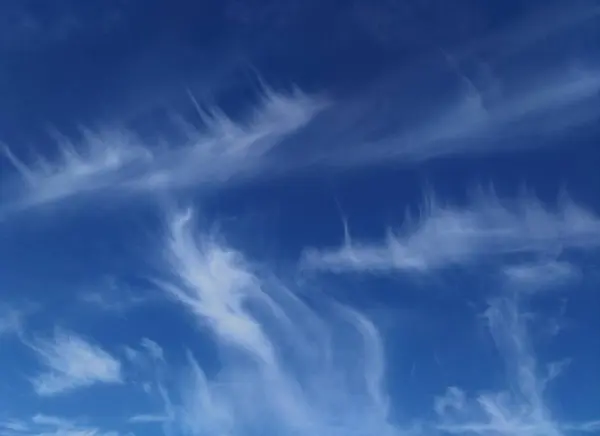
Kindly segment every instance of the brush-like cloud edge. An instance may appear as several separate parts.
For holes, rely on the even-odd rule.
[[[343,244],[337,248],[321,249],[308,249],[304,251],[300,263],[303,268],[337,273],[354,272],[388,273],[397,272],[429,272],[451,266],[465,266],[516,255],[539,257],[558,254],[563,251],[597,249],[600,245],[600,217],[565,196],[552,208],[533,196],[522,196],[512,201],[502,200],[492,193],[479,196],[466,206],[444,205],[430,197],[416,219],[408,214],[404,224],[397,229],[388,229],[386,237],[381,241],[355,242],[346,227]],[[526,274],[522,269],[521,276]]]
[[[145,193],[159,189],[168,189],[199,185],[219,186],[235,179],[256,175],[262,160],[281,140],[306,124],[327,105],[325,98],[308,96],[296,88],[289,92],[278,92],[265,86],[262,90],[260,103],[239,121],[234,121],[217,108],[203,110],[194,100],[202,128],[186,123],[182,126],[186,139],[181,147],[159,147],[145,143],[132,132],[121,129],[108,129],[98,132],[85,130],[77,144],[61,135],[55,135],[59,154],[53,158],[38,155],[28,161],[18,156],[6,145],[0,146],[0,153],[14,168],[19,178],[5,181],[8,209],[6,213],[57,202],[84,194],[91,195],[98,192]]]
[[[36,354],[40,363],[44,369],[36,376],[31,379],[34,390],[38,396],[48,397],[62,394],[97,384],[120,384],[124,382],[120,361],[98,345],[88,341],[82,337],[65,330],[57,329],[53,337],[49,339],[37,339],[28,345]]]

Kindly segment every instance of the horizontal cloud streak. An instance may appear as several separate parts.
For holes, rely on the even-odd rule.
[[[402,227],[389,231],[385,240],[374,242],[356,242],[347,235],[342,246],[334,249],[308,250],[303,255],[302,263],[307,268],[337,272],[354,271],[390,272],[395,271],[408,271],[423,272],[448,266],[473,264],[502,256],[519,255],[555,255],[565,250],[586,250],[600,247],[600,217],[570,200],[565,199],[552,209],[532,196],[525,196],[513,201],[503,201],[491,194],[481,196],[470,205],[460,207],[440,204],[431,198],[417,219],[408,218]],[[512,275],[524,276],[524,271],[513,270]]]
[[[563,285],[575,279],[579,276],[579,270],[573,265],[567,262],[550,261],[517,265],[506,267],[503,272],[510,286],[516,287],[520,287],[525,290],[530,290],[535,291],[541,288],[548,288]]]
[[[129,421],[131,423],[148,424],[153,423],[162,423],[166,421],[168,421],[169,417],[164,415],[135,415],[130,418]]]
[[[39,436],[43,435],[50,436],[118,436],[118,433],[113,431],[104,431],[97,427],[81,424],[75,420],[41,414],[37,414],[26,420],[13,420],[0,422],[0,431],[3,436]]]
[[[77,389],[87,387],[100,383],[122,383],[121,363],[106,351],[97,345],[88,342],[81,337],[66,331],[58,330],[53,339],[38,340],[30,345],[45,370],[32,380],[33,386],[37,394],[41,396],[51,396],[68,392]]]

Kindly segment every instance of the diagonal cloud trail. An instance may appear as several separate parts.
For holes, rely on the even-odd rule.
[[[119,129],[97,132],[86,131],[76,143],[59,135],[56,139],[58,153],[54,156],[35,155],[33,159],[22,158],[5,145],[0,150],[0,157],[4,157],[15,170],[16,178],[3,180],[2,192],[9,211],[28,209],[35,206],[59,202],[82,195],[91,195],[98,192],[127,193],[141,193],[160,189],[221,184],[256,173],[264,156],[284,138],[309,122],[314,115],[325,107],[323,99],[312,98],[296,90],[281,93],[265,88],[259,105],[239,121],[234,121],[218,109],[199,112],[202,129],[186,123],[184,144],[177,147],[152,147],[130,131]]]

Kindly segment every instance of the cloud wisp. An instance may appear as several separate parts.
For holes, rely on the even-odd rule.
[[[441,423],[436,427],[445,434],[462,435],[497,436],[563,436],[567,434],[594,433],[600,429],[597,420],[579,423],[563,423],[553,418],[545,397],[547,385],[568,367],[568,361],[556,362],[547,366],[545,371],[540,368],[532,347],[528,324],[532,320],[522,311],[518,297],[500,297],[491,302],[485,314],[489,330],[497,349],[504,360],[509,385],[511,388],[501,392],[489,392],[480,394],[474,398],[469,397],[464,391],[456,387],[449,387],[444,396],[436,398],[435,410]]]
[[[12,307],[0,305],[0,339],[4,336],[17,334],[17,335],[22,333],[26,315],[27,315],[26,311],[22,310]]]
[[[451,69],[459,76],[462,87],[461,95],[451,103],[436,103],[423,118],[410,123],[402,122],[392,113],[372,110],[383,97],[377,93],[357,99],[354,103],[346,101],[326,103],[322,98],[308,96],[296,89],[291,92],[277,92],[265,86],[260,104],[239,120],[234,120],[217,108],[205,110],[194,101],[200,126],[184,121],[179,124],[182,141],[170,138],[168,142],[183,142],[177,146],[163,146],[158,138],[153,144],[130,131],[115,129],[98,132],[85,131],[76,142],[57,135],[56,153],[25,156],[3,144],[0,155],[14,168],[15,177],[3,180],[2,201],[8,211],[21,210],[80,196],[103,192],[136,194],[190,186],[213,187],[264,175],[277,176],[311,167],[361,167],[390,162],[415,162],[446,155],[522,150],[546,141],[531,141],[532,136],[555,137],[562,132],[588,124],[600,117],[595,101],[600,91],[600,73],[579,68],[544,74],[543,80],[531,79],[531,86],[496,78],[487,80],[487,90],[476,86],[456,65]],[[310,133],[310,142],[289,156],[271,153],[284,139],[306,127],[327,106],[327,116]],[[409,102],[399,97],[392,105],[402,113]],[[427,83],[414,85],[427,92]],[[372,136],[382,125],[384,133]],[[348,112],[345,108],[346,104],[354,108]]]
[[[507,83],[500,78],[487,80],[489,89],[478,87],[457,67],[453,67],[462,84],[462,93],[455,102],[435,104],[422,119],[407,124],[398,122],[396,114],[372,111],[382,97],[378,93],[350,102],[326,103],[323,98],[308,96],[299,91],[277,92],[265,86],[261,103],[239,120],[234,120],[217,108],[205,110],[195,103],[200,126],[184,121],[179,124],[182,141],[178,146],[162,146],[159,139],[153,144],[130,131],[116,129],[97,132],[85,131],[77,141],[56,135],[56,153],[39,153],[28,157],[5,145],[0,148],[0,156],[14,168],[15,177],[3,180],[2,200],[9,211],[20,210],[99,192],[124,193],[141,193],[190,186],[214,187],[266,174],[276,176],[310,167],[362,167],[388,162],[414,162],[445,155],[480,153],[505,150],[522,150],[545,141],[531,141],[531,136],[552,136],[592,122],[600,116],[597,104],[593,104],[600,91],[600,74],[578,68],[545,74],[543,80],[532,80],[532,85]],[[287,137],[306,127],[326,106],[328,115],[311,132],[310,142],[286,160],[285,152],[274,157],[271,152]],[[403,111],[409,102],[399,98],[391,105]],[[372,136],[369,132],[385,125],[385,134]],[[428,90],[427,83],[415,85],[417,89]],[[355,108],[347,112],[346,104]]]
[[[216,372],[201,366],[192,351],[188,352],[187,367],[179,389],[171,390],[159,387],[165,406],[164,412],[157,415],[171,417],[167,425],[186,434],[220,435],[225,434],[291,434],[364,435],[368,434],[391,435],[404,434],[389,421],[388,402],[383,383],[385,369],[382,340],[375,326],[364,316],[350,309],[331,303],[322,313],[301,301],[293,291],[264,271],[251,265],[241,253],[229,247],[214,234],[197,232],[190,210],[176,215],[171,219],[165,254],[169,267],[169,273],[164,280],[158,282],[161,288],[194,319],[200,330],[209,334],[219,349],[219,368]],[[138,422],[148,422],[145,418],[132,419]]]
[[[218,109],[204,110],[196,104],[201,127],[183,122],[184,143],[177,147],[150,146],[130,131],[118,130],[96,132],[86,131],[77,143],[60,136],[56,141],[58,152],[51,157],[40,154],[28,159],[19,156],[6,145],[1,146],[2,155],[13,167],[18,177],[2,182],[8,191],[3,192],[10,210],[19,210],[63,200],[83,194],[102,192],[145,192],[161,188],[173,188],[193,185],[222,184],[234,179],[255,174],[263,157],[285,137],[304,125],[325,105],[323,101],[311,98],[297,90],[280,94],[266,87],[261,103],[240,121],[234,121]]]
[[[580,276],[580,271],[575,265],[564,261],[549,260],[527,264],[521,264],[504,267],[503,273],[509,285],[509,286],[521,288],[527,290],[537,291],[541,289],[551,288],[555,285],[559,285],[571,282]]]
[[[351,167],[371,166],[392,161],[403,163],[413,163],[444,156],[501,152],[516,152],[543,146],[550,146],[556,138],[586,126],[600,117],[597,102],[600,89],[600,80],[597,71],[577,68],[559,72],[542,72],[540,77],[531,77],[523,84],[499,77],[492,77],[485,79],[486,84],[476,86],[472,79],[458,69],[456,73],[462,85],[459,96],[448,102],[439,102],[427,93],[427,84],[415,83],[415,88],[422,90],[422,95],[410,95],[405,102],[401,96],[393,105],[399,113],[405,113],[415,99],[430,100],[437,103],[424,116],[408,124],[394,114],[376,112],[376,117],[363,110],[356,119],[343,122],[344,126],[352,125],[361,126],[352,131],[352,135],[344,135],[348,143],[342,148],[320,153],[320,157],[313,160],[316,165],[339,167]],[[382,90],[372,95],[358,98],[357,106],[378,105]],[[370,140],[370,131],[379,129],[382,124],[386,133]]]
[[[306,268],[336,272],[368,271],[376,273],[388,273],[396,271],[413,272],[426,272],[451,266],[463,266],[520,255],[530,256],[535,260],[539,257],[556,256],[565,251],[594,249],[600,247],[600,218],[593,212],[566,198],[553,207],[547,206],[533,196],[524,196],[512,201],[504,201],[491,194],[484,194],[467,206],[457,206],[441,204],[433,199],[428,200],[416,220],[409,216],[401,228],[389,230],[385,239],[381,241],[358,242],[353,240],[347,230],[342,246],[331,249],[310,249],[304,253],[302,263]],[[526,279],[527,272],[520,266],[506,272],[513,278]],[[548,266],[557,274],[570,274],[562,263]]]
[[[44,368],[42,372],[31,380],[36,393],[41,396],[54,396],[97,384],[106,383],[111,384],[122,383],[123,379],[120,361],[99,346],[89,342],[83,338],[67,331],[57,330],[53,338],[49,339],[39,339],[28,345],[36,354],[40,363]]]
[[[39,436],[43,435],[50,436],[118,436],[118,433],[114,431],[104,431],[97,427],[86,425],[76,420],[41,414],[37,414],[27,419],[16,419],[0,421],[0,433],[4,436]]]

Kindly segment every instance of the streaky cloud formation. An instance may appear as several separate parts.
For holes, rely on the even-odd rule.
[[[113,277],[109,277],[105,280],[101,281],[100,285],[91,287],[90,291],[84,291],[78,296],[78,300],[89,308],[94,309],[98,309],[101,311],[119,316],[123,316],[128,312],[139,308],[155,300],[155,295],[149,295],[147,292],[142,295],[136,290],[117,280]]]
[[[322,149],[306,159],[312,165],[328,168],[351,168],[395,164],[412,164],[440,157],[505,152],[520,152],[540,147],[552,147],[556,139],[589,127],[600,115],[598,100],[600,89],[600,76],[596,68],[579,66],[574,60],[571,67],[562,66],[516,78],[486,68],[485,78],[477,78],[462,71],[456,59],[450,54],[442,53],[450,72],[438,72],[438,80],[448,80],[448,74],[459,82],[457,95],[442,97],[432,96],[428,87],[423,85],[421,76],[427,72],[417,69],[406,75],[420,77],[413,85],[417,91],[406,96],[395,90],[397,79],[388,79],[390,83],[377,83],[376,87],[342,103],[349,108],[338,105],[331,110],[331,123],[337,128],[322,127],[323,140],[317,134],[315,140]],[[403,115],[416,104],[415,113],[422,115],[408,121],[394,113],[393,109],[379,109],[384,103]],[[342,137],[344,146],[332,147],[332,143],[339,142]],[[396,97],[390,101],[390,92]],[[403,88],[410,86],[401,81]],[[435,78],[430,80],[435,86]]]
[[[396,119],[392,114],[379,113],[373,118],[371,105],[379,106],[380,95],[358,98],[351,116],[345,110],[346,101],[330,102],[319,96],[309,96],[298,90],[278,92],[264,85],[260,104],[239,120],[233,120],[217,107],[205,110],[190,96],[198,115],[197,124],[182,120],[178,125],[184,139],[175,141],[170,137],[167,143],[184,142],[176,146],[163,146],[157,131],[155,145],[126,129],[85,130],[77,141],[55,134],[57,153],[39,153],[32,157],[20,156],[4,144],[0,153],[15,170],[17,177],[5,179],[2,193],[8,211],[21,210],[85,195],[108,191],[115,195],[148,193],[156,190],[189,187],[221,187],[232,181],[267,175],[279,177],[309,167],[363,167],[394,161],[402,163],[420,161],[447,155],[522,150],[552,141],[531,141],[531,135],[552,137],[592,122],[600,115],[596,101],[600,91],[600,74],[595,70],[576,67],[559,69],[541,78],[533,77],[526,83],[512,83],[510,79],[492,76],[486,89],[474,85],[448,55],[449,62],[463,85],[459,97],[451,102],[442,102],[430,110],[425,118],[416,121],[417,127],[395,127]],[[300,131],[326,107],[328,116],[337,122],[319,123],[319,129],[311,134],[312,145],[298,155],[286,158],[285,153],[275,157],[271,153],[286,137]],[[374,139],[367,133],[381,124],[392,123],[380,138]],[[395,104],[401,107],[406,103],[400,97]]]
[[[77,144],[62,136],[57,136],[58,153],[53,156],[39,154],[30,159],[19,157],[5,144],[0,151],[17,172],[19,178],[6,181],[7,191],[1,193],[7,197],[10,210],[20,210],[49,203],[53,203],[80,195],[105,191],[116,192],[145,192],[157,189],[221,183],[254,173],[260,165],[260,159],[285,137],[304,125],[325,105],[323,100],[309,97],[298,90],[279,93],[265,87],[260,105],[239,121],[234,121],[218,108],[205,111],[193,100],[198,112],[200,126],[183,122],[184,143],[178,147],[150,146],[131,131],[116,129],[94,132],[86,130]]]
[[[536,319],[527,311],[532,293],[559,287],[574,276],[572,263],[554,261],[531,263],[495,263],[505,277],[500,294],[493,293],[483,317],[506,372],[506,390],[481,392],[474,396],[458,386],[450,386],[444,395],[435,398],[433,408],[437,419],[398,423],[393,417],[387,392],[386,357],[382,337],[376,325],[358,311],[324,298],[319,306],[308,305],[298,293],[303,289],[286,286],[265,267],[251,263],[242,253],[232,248],[217,233],[198,231],[192,211],[188,209],[172,215],[163,251],[168,269],[156,284],[176,303],[185,310],[197,326],[199,334],[208,333],[219,349],[218,356],[203,355],[204,366],[198,360],[194,351],[188,350],[186,368],[179,376],[179,384],[167,383],[164,374],[175,374],[165,350],[147,337],[140,342],[140,351],[131,351],[132,360],[149,359],[162,375],[152,379],[153,388],[145,391],[163,404],[162,410],[145,411],[128,419],[132,425],[161,425],[167,434],[221,435],[253,434],[388,435],[561,436],[596,432],[599,428],[598,420],[565,423],[554,416],[547,400],[547,385],[569,370],[569,358],[549,363],[538,362],[530,329]],[[513,232],[499,231],[495,238],[513,241]],[[552,219],[535,221],[556,223],[557,217],[545,209],[538,209]],[[522,242],[527,247],[538,247],[539,238]],[[479,226],[487,231],[474,232],[485,241],[491,229]],[[488,257],[497,253],[486,250],[475,255]],[[546,226],[546,232],[554,231],[554,226]]]
[[[600,16],[600,9],[595,1],[584,0],[574,3],[569,9],[558,3],[554,4],[548,3],[543,10],[527,14],[502,30],[470,44],[463,50],[459,50],[459,58],[465,58],[475,56],[481,56],[486,53],[496,62],[505,62],[516,55],[531,52],[534,47],[541,42],[552,41],[553,37],[559,36],[575,28],[582,28],[597,21]]]
[[[210,334],[220,350],[218,361],[221,367],[217,373],[203,368],[191,350],[188,354],[188,368],[178,390],[159,388],[165,405],[163,416],[172,417],[166,427],[188,434],[216,435],[235,434],[362,435],[390,435],[405,434],[388,418],[388,402],[383,383],[385,368],[382,340],[375,326],[363,315],[349,308],[334,304],[323,306],[324,313],[305,304],[294,291],[278,281],[269,272],[249,263],[241,253],[229,247],[214,234],[199,232],[195,229],[192,213],[188,210],[174,215],[171,220],[165,253],[171,271],[166,278],[158,282],[162,289],[197,321],[200,328]],[[148,420],[133,417],[134,421],[143,422]]]
[[[580,272],[576,266],[568,262],[551,260],[528,264],[522,264],[509,266],[505,267],[503,272],[510,286],[523,288],[525,290],[531,290],[536,291],[540,289],[552,288],[553,285],[561,285],[572,281],[580,276]]]
[[[497,95],[493,103],[485,103],[484,90],[468,90],[461,101],[431,123],[425,124],[422,129],[404,138],[396,138],[398,142],[406,144],[406,147],[399,147],[397,153],[411,160],[420,160],[439,156],[468,153],[477,153],[525,150],[545,144],[550,147],[554,138],[592,121],[600,115],[596,109],[588,107],[588,103],[596,99],[600,90],[600,82],[596,71],[583,71],[574,69],[551,79],[543,78],[531,78],[534,83],[514,95],[509,93]],[[490,84],[495,90],[504,86],[503,82]],[[545,137],[547,141],[534,141],[532,137]]]
[[[600,435],[599,383],[593,384],[600,364],[597,261],[600,253],[600,206],[596,168],[600,127],[600,0],[402,1],[380,0],[340,2],[276,1],[153,2],[130,0],[31,2],[10,0],[0,3],[0,95],[0,344],[0,436],[559,436]],[[326,189],[332,183],[349,205],[338,240],[331,239]],[[500,195],[483,189],[464,199],[463,180],[487,180],[506,193],[518,177],[542,194]],[[443,186],[443,198],[429,193],[414,210],[400,199],[410,197],[423,177]],[[376,231],[377,211],[394,214],[407,208],[405,218]],[[38,137],[41,123],[57,126],[29,150],[19,141]],[[574,194],[547,200],[548,191],[561,181]],[[188,85],[210,99],[199,102],[188,88],[187,107],[176,106]],[[403,183],[398,203],[391,204],[386,188]],[[254,76],[255,68],[263,72],[274,89]],[[233,226],[237,241],[219,233]],[[189,208],[162,209],[187,202]],[[86,126],[71,131],[78,119]]]
[[[522,310],[518,294],[500,297],[491,301],[485,315],[489,329],[497,349],[504,359],[509,388],[504,391],[482,393],[472,399],[464,391],[457,387],[449,387],[445,395],[436,399],[434,408],[440,421],[437,428],[445,434],[493,436],[561,436],[568,434],[594,433],[599,429],[597,420],[580,423],[562,423],[553,418],[545,399],[546,386],[554,379],[559,376],[568,365],[568,361],[551,363],[544,372],[538,363],[532,346],[527,324],[532,321]]]
[[[163,423],[169,420],[169,417],[165,415],[160,415],[143,414],[137,415],[132,416],[129,420],[130,423]]]
[[[2,435],[9,436],[37,436],[44,435],[67,436],[118,436],[119,433],[114,431],[104,431],[96,427],[83,424],[77,420],[40,414],[37,414],[25,420],[16,420],[0,421],[0,431]]]
[[[41,396],[52,396],[67,393],[74,390],[102,383],[114,384],[123,382],[121,362],[98,345],[88,342],[83,338],[67,331],[58,329],[52,339],[38,339],[29,344],[30,348],[36,353],[40,363],[44,368],[42,372],[31,380],[36,393]]]
[[[336,272],[369,271],[377,273],[400,271],[426,272],[454,265],[471,265],[512,255],[555,256],[570,250],[588,250],[600,247],[600,216],[565,197],[552,208],[529,194],[510,201],[501,199],[493,194],[482,194],[470,204],[463,206],[443,204],[430,197],[416,219],[407,214],[406,222],[397,229],[390,229],[383,241],[355,242],[347,230],[342,246],[332,249],[307,249],[303,255],[302,263],[306,268]],[[509,277],[525,280],[536,272],[521,265],[507,271]],[[546,266],[556,275],[570,275],[566,264],[555,263]]]
[[[57,135],[58,155],[51,157],[37,155],[30,161],[23,160],[16,156],[8,146],[4,145],[2,150],[4,155],[17,171],[21,179],[13,183],[17,198],[15,207],[26,208],[30,206],[54,202],[84,192],[92,192],[99,189],[109,187],[119,181],[120,172],[140,162],[148,162],[152,160],[152,152],[140,145],[132,134],[121,131],[107,131],[99,133],[85,130],[80,143],[75,144],[65,136]]]

